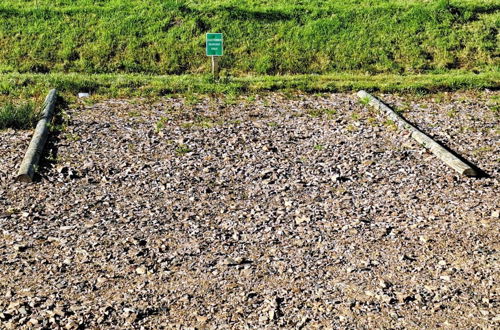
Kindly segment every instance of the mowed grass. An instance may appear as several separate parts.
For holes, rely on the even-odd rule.
[[[73,98],[80,92],[88,92],[94,96],[105,97],[154,97],[175,94],[191,94],[195,93],[204,94],[223,93],[229,95],[275,91],[300,91],[309,93],[320,92],[351,92],[363,89],[370,91],[428,93],[466,89],[480,89],[489,88],[495,90],[500,87],[500,72],[490,72],[477,74],[458,71],[453,71],[443,74],[397,75],[393,74],[370,75],[356,74],[299,75],[247,76],[239,77],[223,76],[219,81],[215,81],[210,75],[172,75],[160,76],[133,74],[94,74],[90,75],[79,73],[65,74],[61,73],[43,74],[20,73],[0,74],[0,95],[17,99],[43,98],[51,88],[56,88],[64,97]]]
[[[68,102],[74,102],[78,92],[90,92],[92,99],[142,97],[154,98],[179,94],[196,100],[196,94],[224,94],[228,100],[240,94],[250,94],[273,91],[291,92],[300,91],[308,93],[325,92],[354,92],[361,89],[384,92],[405,92],[421,94],[470,89],[480,90],[486,88],[498,90],[500,86],[500,72],[489,72],[477,74],[452,71],[444,74],[397,75],[391,74],[370,75],[342,73],[338,74],[314,75],[251,76],[237,77],[224,76],[217,82],[209,75],[172,75],[160,76],[133,74],[92,74],[74,73],[70,74],[58,73],[45,74],[19,73],[0,74],[0,129],[9,128],[28,128],[33,126],[34,110],[32,103],[40,103],[50,89],[56,88],[61,96]],[[11,102],[28,99],[35,101],[19,106],[14,106]]]
[[[57,88],[65,98],[74,99],[77,92],[89,92],[96,97],[152,97],[172,94],[215,93],[229,94],[297,90],[305,92],[339,92],[363,89],[388,92],[398,91],[422,93],[463,89],[499,88],[500,77],[499,48],[500,4],[494,0],[272,0],[2,0],[0,4],[0,130],[7,127],[24,128],[32,127],[36,116],[33,103],[24,103],[20,100],[41,100],[51,88]],[[206,32],[223,32],[225,40],[225,54],[221,59],[221,79],[216,83],[209,74],[210,62],[204,53]]]
[[[205,32],[223,32],[225,39],[225,55],[221,60],[222,74],[241,77],[248,74],[271,75],[350,73],[359,74],[398,74],[443,73],[453,70],[482,72],[498,70],[500,3],[494,0],[307,0],[47,0],[3,0],[0,4],[0,72],[41,73],[66,73],[70,72],[100,74],[115,73],[134,73],[158,75],[177,74],[200,74],[209,71],[210,62],[204,54]]]

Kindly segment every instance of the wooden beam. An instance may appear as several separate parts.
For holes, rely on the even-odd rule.
[[[215,80],[218,80],[219,76],[219,60],[218,56],[211,56],[212,70],[212,74]]]
[[[57,91],[53,88],[48,94],[45,100],[41,117],[36,126],[35,131],[26,153],[19,169],[16,179],[19,181],[28,182],[32,182],[36,167],[37,166],[45,145],[48,136],[49,130],[48,124],[50,123],[54,110],[57,98]]]
[[[431,151],[436,156],[459,173],[466,176],[473,177],[481,175],[478,171],[456,156],[446,148],[411,124],[389,107],[375,97],[363,90],[362,90],[357,93],[359,98],[369,100],[369,104],[377,109],[382,111],[400,127],[411,132],[411,137],[417,141],[420,144]]]

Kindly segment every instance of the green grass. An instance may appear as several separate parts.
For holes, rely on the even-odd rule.
[[[360,104],[364,105],[368,105],[370,102],[370,97],[366,96],[362,98],[361,97],[359,101],[360,103]]]
[[[185,74],[198,74],[208,72],[210,63],[204,53],[205,32],[223,32],[225,39],[225,54],[221,60],[222,75],[241,76],[247,75],[332,74],[337,72],[383,74],[443,73],[453,70],[485,72],[498,70],[498,29],[500,18],[500,6],[496,0],[343,0],[139,0],[3,0],[0,4],[0,72],[41,73],[136,73],[156,75]]]
[[[162,117],[156,122],[155,127],[155,132],[157,133],[161,132],[164,128],[169,119],[166,117]]]
[[[33,103],[26,103],[17,105],[12,103],[8,103],[4,105],[0,105],[0,129],[12,128],[17,129],[28,129],[34,127],[38,118],[38,113],[34,109]]]
[[[247,94],[246,103],[255,101],[254,93],[277,91],[287,92],[292,91],[313,92],[350,92],[364,89],[369,91],[392,92],[430,93],[468,89],[499,89],[500,73],[494,72],[476,74],[453,71],[447,73],[437,74],[399,75],[390,74],[372,75],[358,74],[300,75],[263,76],[225,77],[217,83],[208,75],[197,75],[161,76],[130,74],[92,74],[74,73],[70,74],[56,73],[49,74],[17,73],[8,73],[0,74],[0,129],[10,128],[32,128],[36,120],[36,113],[33,105],[41,102],[50,88],[57,88],[59,93],[69,102],[76,101],[76,93],[84,91],[92,93],[92,97],[83,101],[88,103],[97,102],[100,98],[117,97],[158,97],[176,94],[184,94],[187,104],[194,105],[201,101],[198,94],[228,94],[227,104],[234,104],[239,94]],[[333,109],[323,109],[309,112],[311,117],[327,115],[329,119],[334,117],[337,112]],[[157,132],[162,131],[167,119],[163,119],[154,125]],[[212,122],[196,122],[192,126],[212,125]],[[18,105],[19,100],[31,100],[30,103]],[[498,113],[498,106],[495,102],[490,108]],[[130,111],[129,116],[134,117],[140,114]]]
[[[314,150],[319,151],[325,150],[323,149],[326,148],[322,145],[320,144],[318,144],[314,146]]]
[[[175,151],[178,155],[184,155],[192,151],[192,149],[188,146],[184,144],[179,144]]]
[[[184,94],[188,96],[189,102],[194,103],[199,101],[195,93],[201,94],[220,93],[229,94],[234,96],[243,93],[298,90],[304,92],[343,92],[364,89],[371,91],[392,92],[414,92],[421,93],[467,89],[481,89],[485,88],[498,89],[500,84],[500,73],[492,72],[478,74],[454,71],[442,74],[398,75],[387,74],[379,75],[350,74],[308,75],[262,76],[227,77],[216,83],[207,75],[156,76],[132,74],[117,75],[113,74],[98,74],[94,75],[82,74],[20,74],[16,73],[0,74],[0,96],[15,98],[21,98],[44,97],[49,89],[56,88],[65,96],[73,97],[79,92],[85,91],[93,93],[93,99],[98,96],[109,97],[129,97],[140,96],[144,97],[161,96],[173,94]]]
[[[489,106],[489,107],[493,113],[497,114],[495,115],[500,115],[500,95],[495,95],[490,99],[491,103]]]

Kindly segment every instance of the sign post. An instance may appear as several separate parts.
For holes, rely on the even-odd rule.
[[[212,73],[215,79],[218,79],[219,70],[218,63],[218,57],[223,55],[223,33],[206,33],[206,55],[211,57],[212,69]]]

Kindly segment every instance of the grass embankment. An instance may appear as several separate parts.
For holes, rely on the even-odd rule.
[[[175,93],[232,93],[283,90],[299,90],[307,92],[329,92],[365,89],[369,90],[429,92],[476,88],[498,88],[499,40],[500,5],[494,0],[450,0],[421,1],[384,0],[309,1],[289,0],[162,0],[35,0],[5,0],[0,3],[0,104],[28,98],[40,101],[50,88],[58,88],[66,97],[85,90],[101,96],[158,96]],[[205,32],[223,32],[225,36],[225,56],[221,57],[222,81],[216,84],[205,73],[209,71],[209,62],[204,54]],[[33,106],[8,106],[1,107],[0,127],[23,127],[32,122]]]
[[[444,72],[448,70],[485,71],[494,70],[498,64],[498,28],[500,20],[500,6],[496,0],[442,0],[420,1],[387,0],[383,1],[365,0],[326,1],[322,0],[215,0],[211,1],[199,0],[35,0],[3,0],[0,5],[0,72],[57,72],[171,74],[187,74],[208,72],[210,63],[204,54],[205,32],[223,32],[225,36],[225,53],[220,66],[229,75],[238,76],[251,73],[261,75],[331,73],[340,72],[410,74],[415,73]]]

